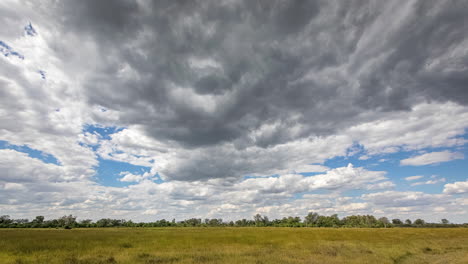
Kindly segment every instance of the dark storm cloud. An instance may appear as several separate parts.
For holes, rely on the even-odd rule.
[[[157,1],[139,4],[135,1],[69,1],[62,4],[65,19],[64,30],[94,41],[98,49],[100,64],[85,86],[90,103],[121,111],[120,123],[125,124],[142,124],[150,136],[160,140],[171,140],[189,147],[212,145],[223,142],[234,142],[238,148],[254,145],[267,147],[312,135],[327,135],[339,129],[364,121],[360,114],[373,111],[386,111],[409,110],[412,106],[423,101],[452,101],[466,105],[468,101],[467,53],[468,5],[463,1],[270,1]],[[120,73],[126,67],[137,75],[129,79]],[[267,124],[275,125],[274,131],[264,133],[261,127]],[[291,133],[287,129],[296,126],[298,131]],[[255,137],[248,134],[257,131]]]
[[[86,0],[82,1],[70,1],[63,3],[63,9],[66,15],[64,19],[66,25],[71,25],[74,29],[82,32],[91,34],[101,41],[112,40],[119,36],[132,37],[134,32],[139,26],[136,20],[138,18],[139,6],[135,1],[117,0],[107,0],[99,1]]]

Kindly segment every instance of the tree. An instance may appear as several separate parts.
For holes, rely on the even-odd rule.
[[[270,219],[269,221],[268,216],[261,216],[260,214],[256,214],[255,216],[254,214],[254,218],[255,226],[268,226],[270,222]]]
[[[406,219],[408,220],[405,220],[405,224],[410,225],[412,224],[412,221],[410,219]]]
[[[309,212],[307,216],[304,218],[304,222],[306,225],[307,226],[314,226],[317,222],[319,217],[319,213]]]
[[[261,226],[263,223],[263,219],[261,215],[260,214],[256,214],[253,218],[254,218],[255,224],[257,226]]]
[[[449,224],[449,220],[445,219],[441,219],[442,224]]]
[[[214,218],[209,220],[211,221],[209,222],[210,226],[219,226],[223,224],[223,220],[219,218],[220,219],[216,219]]]
[[[330,216],[319,216],[317,220],[317,226],[322,227],[335,227],[340,225],[340,219],[339,219],[337,214],[334,214]]]
[[[341,220],[342,224],[347,227],[377,227],[386,226],[389,222],[387,218],[383,219],[384,223],[381,221],[376,219],[374,216],[370,215],[353,215],[345,217]]]
[[[1,216],[0,217],[0,225],[2,225],[6,226],[12,223],[13,221],[11,220],[9,215],[3,215]]]
[[[39,224],[42,224],[44,220],[44,216],[36,216],[36,218],[32,221]]]
[[[97,226],[100,227],[110,227],[111,225],[111,219],[105,218],[98,220],[96,223]]]
[[[387,217],[382,217],[377,220],[382,223],[384,225],[385,229],[389,223],[390,225],[390,222]]]
[[[192,219],[185,220],[185,223],[189,226],[200,226],[202,222],[202,220],[200,219],[194,218],[190,218]]]
[[[404,223],[399,219],[392,219],[392,223],[395,225],[401,225]]]
[[[81,220],[80,223],[81,227],[91,227],[92,221],[91,219],[84,219],[86,220]]]
[[[31,225],[32,223],[32,227],[41,227],[44,221],[44,216],[36,216],[36,218],[32,220]]]
[[[425,221],[421,219],[416,219],[414,222],[415,225],[417,225],[421,226],[425,224]]]

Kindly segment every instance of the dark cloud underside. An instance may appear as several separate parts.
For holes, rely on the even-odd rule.
[[[422,101],[452,101],[463,104],[468,104],[467,74],[465,70],[468,63],[466,51],[461,45],[465,41],[468,24],[467,5],[462,1],[413,1],[409,2],[363,1],[159,1],[141,5],[131,1],[70,1],[63,4],[63,11],[67,18],[63,29],[75,31],[93,40],[99,49],[100,63],[97,74],[89,79],[87,92],[90,103],[123,111],[122,123],[142,123],[150,135],[161,140],[173,140],[187,146],[208,145],[233,141],[266,147],[314,134],[323,135],[359,121],[360,112],[407,110],[413,105]],[[279,124],[277,131],[254,139],[245,137],[248,132],[257,130],[264,123]],[[207,111],[189,96],[181,99],[174,89],[188,90],[211,107]],[[119,78],[119,71],[124,63],[137,72],[137,77],[133,79]],[[301,124],[301,132],[289,136],[284,128]],[[207,60],[215,63],[195,66],[190,61]]]

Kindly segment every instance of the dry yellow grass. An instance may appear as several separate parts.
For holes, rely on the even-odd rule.
[[[52,229],[0,229],[0,263],[216,263],[369,263],[468,263],[468,229],[460,228],[440,229],[420,228],[363,229],[293,228],[103,228],[64,230]]]

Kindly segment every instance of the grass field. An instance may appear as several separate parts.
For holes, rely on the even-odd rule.
[[[412,228],[364,229],[286,228],[102,228],[65,230],[53,229],[0,229],[0,263],[468,263],[468,229],[461,228],[447,229]]]

